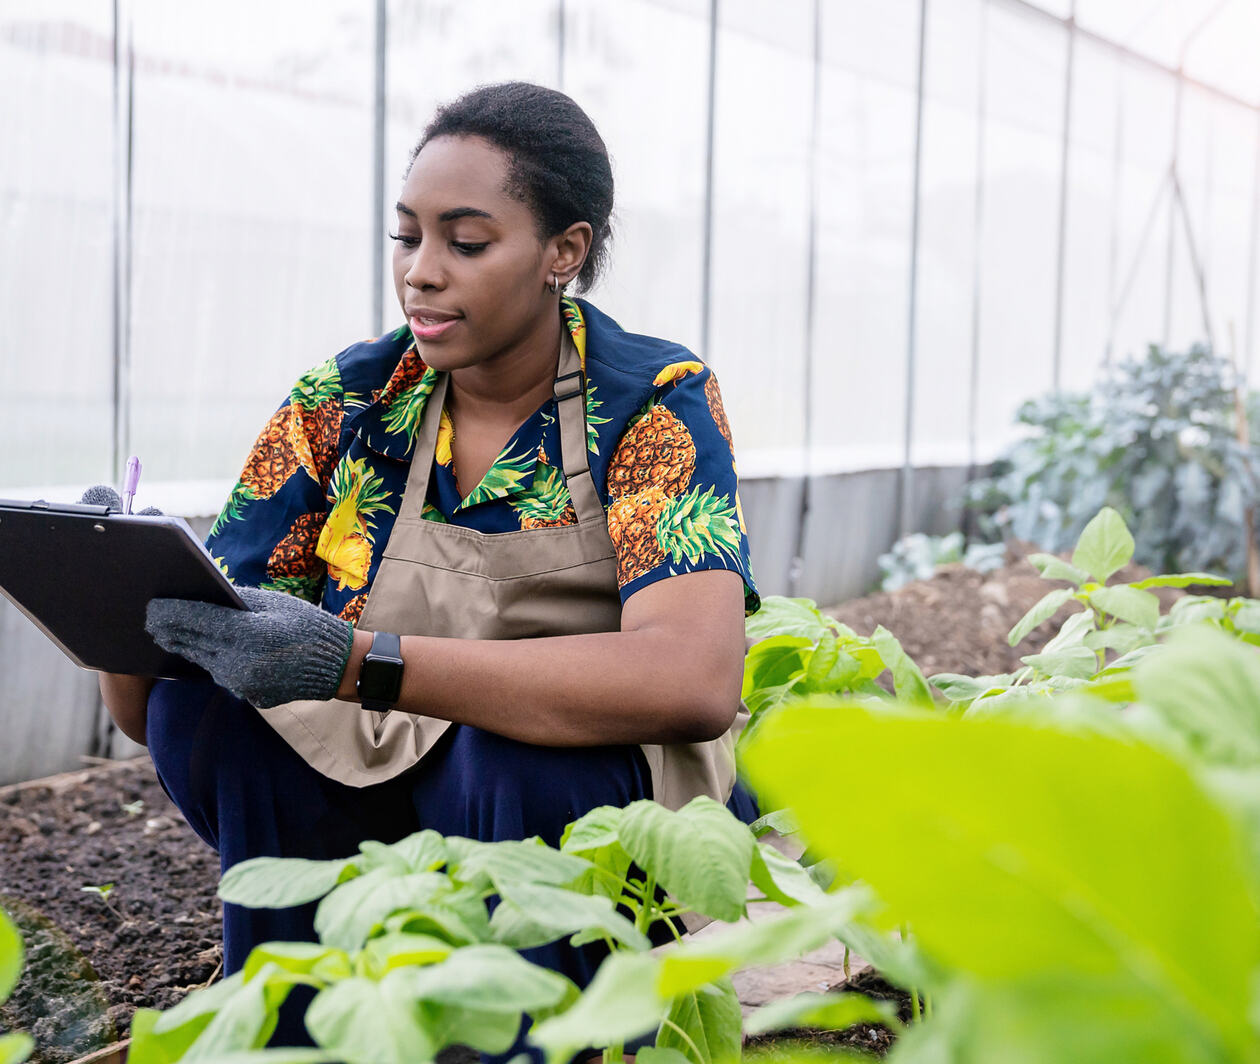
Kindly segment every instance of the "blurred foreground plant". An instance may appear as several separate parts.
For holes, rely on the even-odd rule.
[[[0,909],[0,1005],[9,997],[21,973],[24,957],[23,945],[19,933],[4,911]],[[21,1064],[33,1051],[33,1043],[28,1035],[18,1032],[0,1035],[0,1064]]]

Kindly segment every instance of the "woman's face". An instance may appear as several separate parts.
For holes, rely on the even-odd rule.
[[[540,240],[532,210],[507,193],[507,156],[482,138],[442,136],[430,141],[415,159],[401,191],[393,263],[396,291],[425,363],[443,371],[480,365],[517,349],[540,331],[555,326],[555,298],[547,289],[557,250],[553,241]]]

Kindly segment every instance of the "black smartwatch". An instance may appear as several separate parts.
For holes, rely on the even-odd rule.
[[[395,706],[401,692],[404,662],[401,656],[401,639],[396,633],[375,632],[370,650],[361,662],[356,688],[363,709],[378,712],[388,712]]]

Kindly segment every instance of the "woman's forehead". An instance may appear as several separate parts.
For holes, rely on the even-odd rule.
[[[441,136],[433,139],[417,154],[407,175],[399,199],[399,206],[403,213],[419,215],[446,215],[459,210],[461,216],[488,216],[503,220],[525,207],[508,193],[508,157],[500,150],[480,137],[462,136]]]

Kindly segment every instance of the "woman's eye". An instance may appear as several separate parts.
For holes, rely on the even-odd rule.
[[[452,246],[463,255],[474,255],[484,250],[487,246],[489,242],[475,243],[452,242]]]
[[[389,237],[405,248],[414,248],[420,245],[420,239],[417,237],[407,236],[390,232]]]

